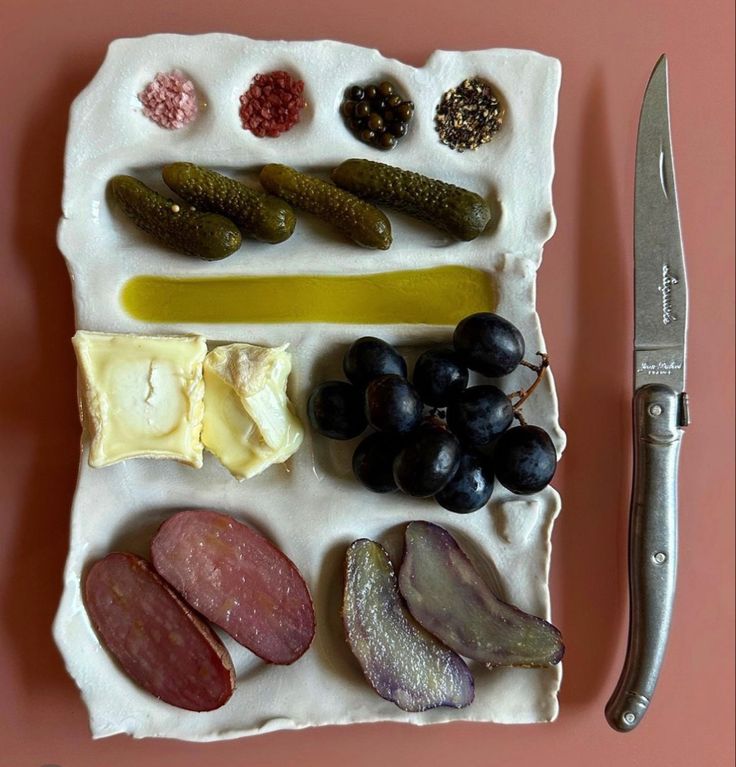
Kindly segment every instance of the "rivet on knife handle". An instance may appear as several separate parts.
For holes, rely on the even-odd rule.
[[[646,713],[657,683],[666,645],[671,620],[675,589],[677,558],[677,472],[681,437],[679,396],[673,389],[660,383],[639,388],[634,394],[634,477],[631,505],[629,539],[630,622],[626,661],[617,686],[606,707],[607,721],[615,729],[625,733],[634,729]]]

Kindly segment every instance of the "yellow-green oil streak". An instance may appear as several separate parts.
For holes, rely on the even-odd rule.
[[[184,278],[140,274],[127,281],[121,290],[121,302],[127,313],[138,320],[155,323],[318,323],[453,325],[470,313],[495,310],[497,295],[490,273],[464,266],[441,266],[435,268],[356,275],[229,276],[222,277]]]

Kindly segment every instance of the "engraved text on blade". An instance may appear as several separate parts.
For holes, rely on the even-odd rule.
[[[651,375],[662,376],[671,375],[674,371],[678,371],[682,369],[682,362],[672,361],[659,361],[655,363],[643,362],[637,367],[636,373],[639,374],[645,373]]]
[[[658,289],[661,295],[662,305],[662,320],[664,325],[668,325],[677,320],[677,316],[672,312],[672,287],[680,282],[677,277],[671,274],[669,265],[665,263],[662,267],[662,282]]]

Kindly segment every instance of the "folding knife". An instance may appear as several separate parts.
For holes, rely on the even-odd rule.
[[[663,54],[655,67],[646,89],[639,124],[636,154],[634,248],[635,284],[634,395],[633,400],[634,466],[629,535],[629,580],[630,614],[627,654],[622,674],[604,712],[611,727],[625,733],[634,729],[648,710],[661,668],[670,627],[675,591],[677,560],[677,493],[680,444],[684,429],[689,423],[688,400],[685,388],[687,312],[687,287],[670,134],[667,60]]]

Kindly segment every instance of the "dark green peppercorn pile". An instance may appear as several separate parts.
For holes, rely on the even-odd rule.
[[[358,85],[349,86],[346,90],[344,99],[341,106],[341,112],[347,126],[360,141],[383,150],[393,149],[402,137],[406,135],[414,110],[414,103],[405,99],[397,92],[393,83],[385,81],[378,84]]]

